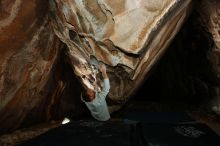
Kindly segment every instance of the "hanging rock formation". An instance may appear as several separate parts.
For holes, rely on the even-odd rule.
[[[131,94],[138,88],[151,68],[159,59],[175,35],[181,27],[190,10],[190,0],[142,0],[138,1],[126,0],[113,1],[101,0],[64,0],[50,0],[50,14],[52,21],[54,30],[56,34],[68,47],[68,55],[71,60],[71,64],[76,74],[83,85],[89,88],[94,89],[93,81],[101,79],[98,75],[98,70],[93,60],[97,60],[103,62],[108,66],[107,68],[110,79],[111,87],[115,87],[110,89],[109,98],[117,102],[125,102]]]
[[[67,104],[71,97],[74,99],[73,104],[67,105],[72,107],[77,104],[80,109],[80,101],[79,96],[73,98],[76,93],[77,87],[79,83],[73,80],[74,86],[70,94],[69,79],[60,79],[66,72],[61,65],[60,58],[64,59],[60,52],[61,46],[61,40],[67,47],[66,53],[72,69],[82,85],[94,89],[93,84],[94,80],[101,80],[97,66],[97,60],[106,64],[112,87],[108,96],[113,101],[117,103],[124,103],[136,90],[143,82],[152,67],[160,58],[173,38],[180,28],[190,11],[191,0],[118,0],[114,1],[100,0],[50,0],[49,2],[42,0],[1,0],[0,3],[0,114],[0,133],[15,129],[25,123],[29,123],[40,122],[56,118],[59,110],[66,108]],[[75,114],[80,112],[76,107],[68,111]],[[62,112],[58,117],[65,116]]]

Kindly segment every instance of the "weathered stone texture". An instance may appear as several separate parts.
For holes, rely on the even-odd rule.
[[[200,5],[199,10],[199,11],[201,15],[201,22],[205,24],[203,24],[212,35],[213,39],[215,44],[214,43],[214,48],[212,48],[212,51],[210,55],[213,55],[209,57],[211,58],[210,59],[213,63],[218,73],[219,79],[220,77],[220,71],[218,66],[219,62],[220,48],[220,1],[216,0],[212,0],[208,1],[209,0],[203,0]]]
[[[50,2],[50,13],[56,35],[68,46],[68,54],[76,74],[84,85],[95,90],[93,83],[93,80],[101,80],[97,74],[98,70],[92,64],[91,58],[94,57],[98,60],[103,62],[108,65],[107,69],[110,76],[111,84],[112,88],[110,90],[109,98],[115,101],[126,101],[129,96],[133,93],[143,81],[146,75],[152,67],[159,59],[173,38],[180,28],[190,11],[190,0],[142,0],[138,1],[128,0],[111,1],[103,0],[64,0],[66,1],[56,0]]]
[[[0,3],[1,8],[0,23],[0,132],[8,131],[8,129],[12,130],[20,125],[26,117],[34,109],[38,109],[42,100],[47,100],[50,88],[45,88],[46,85],[51,74],[52,68],[59,52],[60,42],[53,32],[49,23],[49,20],[47,16],[47,2],[39,0],[2,0]],[[47,109],[46,105],[43,109]],[[43,115],[46,113],[40,113]]]
[[[59,118],[65,115],[76,116],[83,112],[83,107],[79,97],[81,84],[90,88],[94,89],[93,80],[101,80],[99,71],[96,66],[96,60],[104,62],[107,66],[107,69],[112,87],[108,96],[112,100],[118,103],[125,102],[143,82],[146,76],[154,65],[161,57],[169,44],[179,30],[190,11],[191,0],[117,0],[113,1],[105,0],[51,0],[47,1],[43,0],[1,0],[0,3],[0,133],[5,131],[12,130],[22,125],[26,125],[37,122]],[[62,50],[60,39],[67,46],[67,50]]]
[[[203,24],[211,34],[214,42],[214,46],[213,47],[210,51],[208,55],[209,58],[212,63],[213,68],[217,76],[218,80],[219,83],[220,79],[220,65],[219,67],[220,61],[220,1],[218,0],[202,0],[200,5],[198,6],[198,10],[200,14],[201,18],[201,24]],[[216,113],[220,114],[220,87],[218,86],[216,86],[216,96],[212,103],[213,107],[212,108]]]

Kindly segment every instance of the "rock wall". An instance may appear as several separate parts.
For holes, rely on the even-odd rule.
[[[60,43],[59,39],[55,36],[51,28],[47,14],[48,7],[47,2],[40,0],[1,0],[0,5],[1,6],[0,13],[0,133],[17,128],[24,120],[27,116],[29,114],[33,116],[32,123],[37,116],[42,119],[49,116],[45,116],[49,111],[48,107],[57,98],[54,92],[58,92],[55,89],[59,87],[62,91],[62,85],[51,85],[51,88],[47,85],[51,77],[53,65],[55,63],[59,53]],[[32,109],[39,110],[38,112],[33,112]],[[49,101],[46,106],[44,102]],[[52,88],[55,91],[51,91]],[[42,106],[41,103],[44,103]]]
[[[209,58],[212,63],[213,68],[217,76],[218,80],[219,83],[220,81],[220,68],[219,64],[220,60],[220,1],[216,0],[202,0],[197,9],[198,9],[199,13],[200,13],[201,21],[200,21],[203,26],[206,27],[207,31],[211,33],[212,34],[212,38],[214,42],[214,46],[213,47],[210,51],[208,55]],[[212,104],[211,105],[212,110],[219,114],[220,114],[220,87],[216,85],[215,90],[216,90],[215,97]]]
[[[150,77],[137,93],[136,97],[138,97],[142,100],[149,100],[165,102],[174,107],[176,106],[181,107],[200,107],[208,113],[213,113],[211,110],[220,115],[220,94],[219,89],[220,85],[219,70],[219,14],[219,1],[213,0],[198,0],[194,1],[193,10],[190,16],[168,48],[164,56],[160,60],[157,66],[155,66],[154,70]],[[147,92],[147,95],[144,93]]]
[[[160,62],[154,68],[152,73],[145,83],[137,93],[139,94],[134,97],[143,97],[142,101],[143,100],[151,100],[159,102],[164,102],[174,107],[178,105],[180,107],[187,105],[187,107],[193,106],[195,107],[201,105],[205,108],[205,106],[213,97],[215,93],[215,89],[219,83],[217,76],[213,69],[212,64],[208,57],[208,55],[212,49],[214,40],[213,42],[212,36],[202,24],[201,26],[200,15],[196,8],[197,4],[195,4],[194,9],[190,16],[185,23],[178,34],[177,34],[169,47],[163,57],[161,57]]]

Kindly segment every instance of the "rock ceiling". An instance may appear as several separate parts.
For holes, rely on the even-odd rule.
[[[137,1],[129,0],[110,1],[106,0],[73,0],[57,0],[55,1],[50,1],[50,14],[55,34],[68,46],[68,52],[67,52],[76,75],[80,78],[82,84],[93,89],[92,81],[96,79],[99,80],[98,71],[93,63],[94,58],[105,63],[108,67],[109,75],[110,73],[111,86],[117,88],[111,88],[109,96],[112,100],[125,100],[130,96],[143,80],[145,75],[160,57],[163,53],[165,49],[180,28],[186,17],[189,11],[190,0],[183,1],[179,0],[141,0]]]

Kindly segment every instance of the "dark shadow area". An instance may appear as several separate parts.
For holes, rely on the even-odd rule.
[[[18,128],[26,128],[35,124],[37,124],[47,122],[53,120],[58,121],[56,120],[61,120],[65,117],[67,117],[73,119],[78,119],[83,117],[89,115],[89,112],[86,107],[84,103],[83,104],[80,98],[81,91],[82,89],[81,84],[75,75],[69,61],[69,57],[66,54],[66,46],[65,46],[60,50],[61,52],[59,56],[58,56],[57,60],[52,69],[50,78],[47,82],[45,89],[49,89],[44,91],[48,98],[46,100],[42,100],[38,107],[33,109],[25,118],[23,121],[22,125]],[[55,102],[50,102],[53,101]]]
[[[199,18],[199,14],[194,10],[184,25],[171,44],[164,55],[159,62],[153,69],[150,76],[133,97],[132,101],[150,101],[157,102],[166,103],[170,105],[178,104],[177,106],[185,104],[198,105],[204,102],[210,101],[215,94],[214,87],[219,86],[219,82],[216,75],[213,71],[212,65],[208,59],[209,52],[213,46],[213,41],[211,35],[205,29],[200,22]]]
[[[126,121],[111,121],[107,122],[87,121],[78,121],[72,122],[49,131],[46,133],[22,144],[19,146],[68,146],[72,145],[81,146],[90,146],[88,145],[97,146],[156,146],[154,145],[161,146],[209,146],[207,145],[216,146],[220,145],[219,137],[209,128],[205,125],[197,123],[191,124],[185,124],[163,123],[151,123],[130,121]]]

